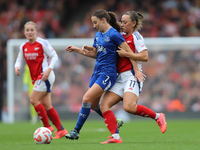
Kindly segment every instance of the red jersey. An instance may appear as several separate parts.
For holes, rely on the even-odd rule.
[[[32,44],[28,42],[28,40],[20,46],[19,53],[15,66],[20,68],[21,67],[21,63],[23,59],[24,58],[19,55],[23,55],[29,68],[32,80],[32,84],[33,83],[38,79],[38,77],[42,78],[41,73],[48,69],[50,67],[53,69],[53,66],[54,68],[56,62],[54,61],[53,60],[50,66],[49,64],[49,57],[57,57],[57,55],[55,51],[49,43],[49,42],[41,38],[37,38],[35,42]]]
[[[141,34],[137,31],[133,32],[131,35],[130,34],[127,38],[125,33],[122,33],[123,36],[125,40],[131,49],[134,53],[139,53],[143,50],[147,49],[147,47],[145,45],[144,40]],[[117,72],[119,73],[131,70],[133,70],[133,66],[129,58],[125,57],[118,57],[117,68]],[[141,69],[141,63],[137,61],[138,67],[140,71]]]

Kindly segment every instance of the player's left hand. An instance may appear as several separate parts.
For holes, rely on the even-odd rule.
[[[49,68],[41,74],[44,75],[42,77],[42,81],[46,81],[48,78],[52,69],[50,68]]]
[[[138,70],[139,71],[135,71],[135,77],[137,81],[142,82],[140,81],[144,82],[146,77],[146,75],[142,73],[142,72]]]

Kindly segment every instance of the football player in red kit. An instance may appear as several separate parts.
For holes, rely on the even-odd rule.
[[[24,31],[25,37],[28,39],[23,43],[22,43],[19,49],[19,53],[15,64],[15,71],[16,75],[20,76],[20,70],[22,63],[24,57],[29,68],[32,81],[33,85],[34,84],[30,99],[31,104],[33,105],[40,119],[43,123],[44,127],[48,127],[52,132],[54,129],[49,123],[48,116],[57,129],[55,138],[53,139],[57,139],[60,138],[64,136],[68,133],[66,129],[64,129],[59,118],[59,116],[57,112],[54,108],[51,103],[51,91],[53,84],[55,80],[55,75],[53,69],[58,59],[57,53],[56,52],[52,47],[47,40],[40,38],[36,36],[37,32],[37,27],[35,23],[31,21],[28,21],[24,26]],[[50,64],[49,62],[49,58],[51,58]]]

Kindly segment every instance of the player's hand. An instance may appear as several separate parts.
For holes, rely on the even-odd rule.
[[[142,82],[140,81],[144,82],[146,77],[147,76],[140,71],[138,70],[136,71],[135,72],[135,77],[137,81]]]
[[[91,46],[83,45],[82,49],[85,49],[89,51],[93,51],[93,47]]]
[[[128,52],[122,48],[121,47],[117,47],[120,49],[116,51],[118,52],[116,53],[118,53],[120,57],[127,57]]]
[[[71,45],[66,48],[65,49],[66,51],[70,53],[71,52],[77,52],[78,48],[72,45]]]
[[[90,49],[91,51],[90,47],[86,46],[88,45],[83,45],[82,50],[82,51],[84,55],[88,53],[89,53]]]
[[[48,78],[52,69],[50,68],[49,68],[41,74],[44,75],[42,77],[42,81],[46,81]]]
[[[15,74],[19,76],[20,75],[20,71],[19,73],[20,69],[21,68],[17,67],[15,69]]]

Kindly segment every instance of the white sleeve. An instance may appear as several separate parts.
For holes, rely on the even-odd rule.
[[[51,61],[49,66],[52,70],[54,68],[58,60],[58,56],[56,52],[51,58]]]
[[[144,50],[147,49],[147,48],[144,41],[143,37],[140,35],[139,34],[139,39],[137,35],[137,38],[134,34],[134,41],[135,47],[137,52],[139,53]]]
[[[16,60],[14,68],[15,67],[16,68],[17,67],[21,68],[21,66],[23,62],[23,55],[22,46],[20,46],[18,55]]]
[[[50,65],[49,66],[52,70],[54,68],[58,60],[58,56],[56,52],[47,40],[44,40],[43,46],[45,54],[51,58]]]

